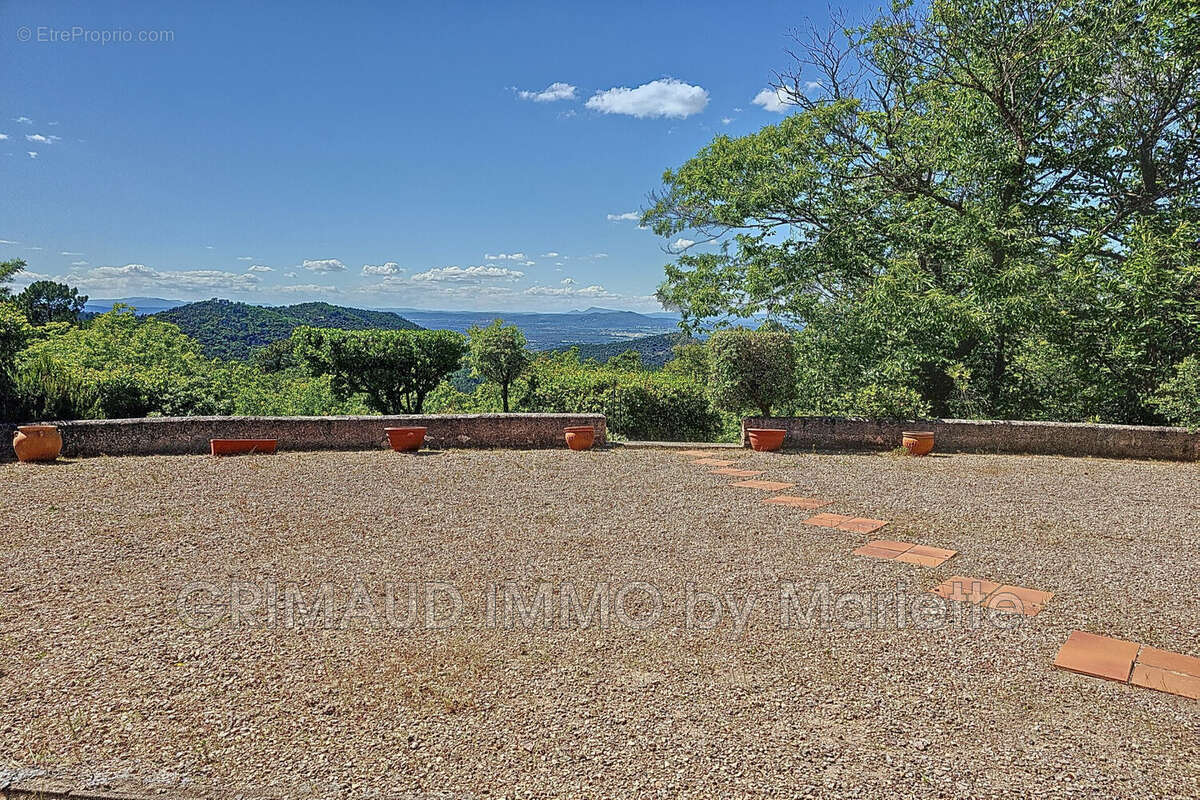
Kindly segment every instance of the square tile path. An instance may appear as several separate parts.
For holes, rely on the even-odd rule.
[[[1055,656],[1054,665],[1065,670],[1200,700],[1200,658],[1184,655],[1137,643],[1075,630]]]
[[[875,540],[853,551],[854,554],[886,560],[892,560],[932,567],[939,566],[951,557],[955,555],[957,551],[904,542],[881,540]]]
[[[868,534],[878,530],[888,524],[888,521],[866,518],[859,518],[830,513],[821,513],[809,518],[804,521],[805,524],[836,529],[849,532]]]
[[[746,480],[731,484],[732,486],[757,489],[776,492],[782,491],[793,488],[796,484],[792,483],[781,482],[765,480]]]
[[[986,607],[1005,612],[1020,613],[1030,616],[1035,616],[1043,610],[1047,602],[1053,597],[1053,593],[1011,585],[1003,585],[984,579],[960,576],[954,576],[929,591],[947,599],[982,604]]]
[[[754,477],[763,474],[763,471],[760,471],[730,468],[711,469],[710,474],[738,477]]]
[[[828,501],[815,498],[786,495],[779,495],[774,497],[764,498],[763,503],[785,506],[807,510],[813,510],[830,505],[832,501]]]

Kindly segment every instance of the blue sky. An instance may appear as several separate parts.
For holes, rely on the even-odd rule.
[[[0,9],[0,259],[24,258],[31,275],[65,280],[95,298],[147,295],[178,299],[222,297],[266,304],[321,299],[354,306],[505,310],[563,310],[594,305],[657,311],[652,296],[666,262],[665,242],[624,216],[641,208],[666,168],[679,165],[717,134],[747,134],[785,114],[764,90],[776,69],[788,68],[789,29],[830,20],[827,6],[801,3],[265,3],[66,3],[5,0]]]

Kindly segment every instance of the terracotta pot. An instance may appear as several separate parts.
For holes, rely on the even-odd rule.
[[[580,451],[588,450],[593,447],[595,436],[595,430],[590,426],[572,426],[564,429],[566,442],[569,448],[573,450]]]
[[[277,439],[210,439],[211,455],[216,456],[226,456],[248,454],[275,454],[277,446]]]
[[[781,448],[786,436],[786,431],[782,429],[746,429],[751,446],[756,452],[775,451]]]
[[[385,429],[391,448],[397,452],[415,452],[421,449],[427,429],[423,427],[393,427]]]
[[[53,461],[59,456],[62,446],[62,438],[55,425],[25,425],[18,427],[13,440],[13,445],[17,458],[22,462],[36,462]]]
[[[931,452],[934,448],[934,432],[903,432],[903,446],[911,456],[924,456]]]

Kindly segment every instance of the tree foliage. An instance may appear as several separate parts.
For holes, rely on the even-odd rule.
[[[510,411],[510,387],[529,365],[532,359],[527,347],[526,337],[516,325],[504,326],[502,320],[498,319],[486,327],[472,326],[468,329],[469,343],[469,358],[474,374],[499,385],[503,413]]]
[[[751,409],[758,411],[762,416],[770,416],[773,408],[778,409],[794,398],[796,391],[795,356],[792,338],[787,332],[730,329],[714,332],[708,343],[712,367],[711,390],[714,401],[719,407],[736,412]]]
[[[301,326],[292,333],[295,357],[314,375],[329,375],[334,393],[342,399],[361,393],[370,408],[382,414],[421,414],[425,397],[449,374],[458,368],[467,348],[463,336],[450,331],[375,330],[349,331]]]
[[[153,320],[139,320],[128,306],[117,306],[113,311],[96,317],[87,326],[79,327],[53,322],[40,329],[39,338],[21,354],[19,368],[21,384],[28,390],[41,392],[32,415],[43,417],[108,418],[142,417],[152,413],[167,415],[215,414],[223,409],[211,389],[211,361],[203,355],[196,343],[170,324]]]
[[[23,312],[31,324],[39,326],[52,322],[77,323],[88,299],[87,295],[79,295],[76,289],[65,284],[47,280],[39,280],[29,285],[15,297],[14,302]]]
[[[779,123],[742,138],[718,137],[681,168],[669,172],[644,219],[663,237],[693,230],[708,247],[691,247],[670,264],[658,295],[696,327],[706,319],[764,313],[797,327],[803,407],[849,402],[872,385],[896,400],[913,391],[933,413],[1146,422],[1162,419],[1151,399],[1200,339],[1200,283],[1197,278],[1200,169],[1200,44],[1196,5],[1182,0],[935,0],[923,12],[903,3],[865,27],[845,29],[800,42],[796,63],[778,87],[796,109]]]
[[[17,273],[21,271],[27,266],[25,261],[18,259],[0,262],[0,300],[5,300],[11,296],[11,288],[6,285],[11,282]]]

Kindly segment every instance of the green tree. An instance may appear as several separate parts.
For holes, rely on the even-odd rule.
[[[708,349],[704,344],[690,340],[673,348],[674,357],[663,365],[663,370],[671,374],[677,374],[702,383],[707,381],[711,373],[711,362]]]
[[[15,305],[9,302],[0,301],[0,419],[9,420],[17,418],[20,413],[15,371],[16,360],[19,353],[26,346],[31,334],[30,327],[25,317]]]
[[[11,289],[6,284],[12,281],[16,274],[21,271],[27,266],[25,261],[17,259],[0,262],[0,301],[11,296]]]
[[[295,357],[314,375],[329,375],[335,396],[345,399],[361,393],[369,407],[382,414],[402,414],[421,413],[425,397],[449,374],[458,368],[466,350],[465,337],[450,331],[402,330],[374,330],[350,331],[302,326],[292,332]]]
[[[1200,335],[1196,283],[1185,265],[1196,261],[1195,225],[1200,219],[1200,42],[1196,5],[1186,0],[933,0],[923,11],[905,2],[864,28],[842,30],[799,43],[797,67],[777,87],[795,108],[779,123],[742,138],[718,137],[679,169],[669,171],[644,220],[664,237],[690,231],[711,246],[690,249],[669,266],[658,296],[695,327],[707,318],[765,313],[803,329],[798,346],[809,356],[821,403],[875,387],[898,399],[911,389],[938,415],[966,405],[985,415],[1156,420],[1147,398]],[[1154,306],[1138,253],[1170,250],[1169,304]]]
[[[642,359],[641,354],[636,350],[628,349],[608,359],[607,365],[615,369],[629,371],[638,371],[643,369]]]
[[[31,284],[15,297],[14,302],[25,314],[32,325],[39,326],[52,322],[62,322],[77,323],[88,299],[86,295],[79,295],[77,290],[68,285],[47,280],[40,280]]]
[[[83,327],[53,322],[38,329],[38,338],[20,354],[18,368],[20,383],[29,394],[35,415],[82,418],[109,418],[140,417],[152,414],[177,415],[225,413],[226,405],[214,381],[214,363],[204,356],[196,342],[182,334],[176,326],[153,319],[138,319],[130,306],[118,306],[111,312],[97,316]]]
[[[502,409],[507,414],[510,410],[509,394],[511,385],[528,367],[532,359],[527,347],[526,337],[516,325],[504,326],[502,320],[498,319],[487,327],[471,326],[468,331],[469,339],[469,358],[474,374],[499,385]]]
[[[720,407],[736,412],[749,408],[759,411],[763,417],[771,416],[771,410],[787,403],[794,398],[796,392],[795,361],[792,338],[788,333],[737,329],[715,331],[709,340],[712,368],[711,388],[714,401]]]

